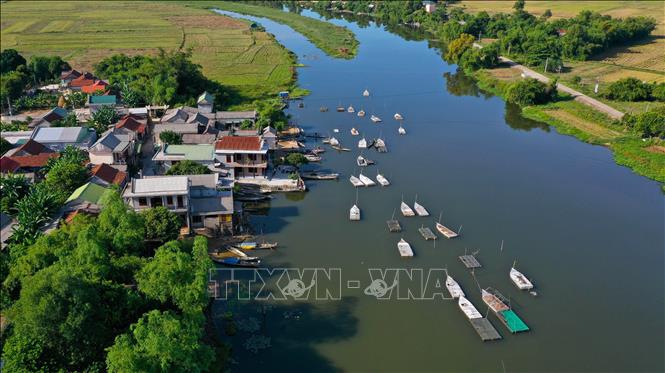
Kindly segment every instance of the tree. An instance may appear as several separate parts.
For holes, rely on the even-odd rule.
[[[100,203],[103,207],[97,221],[99,231],[106,241],[106,245],[117,255],[134,254],[138,254],[142,252],[144,248],[143,242],[146,236],[144,223],[142,217],[137,213],[129,209],[118,192],[114,190],[109,190],[101,198]]]
[[[184,160],[180,161],[167,170],[166,175],[189,175],[206,174],[210,174],[211,170],[206,166],[191,160]]]
[[[288,154],[285,158],[286,163],[297,167],[303,164],[307,164],[308,162],[307,158],[302,154],[300,153],[294,153],[296,152]]]
[[[14,232],[10,239],[14,243],[26,245],[33,243],[40,234],[40,230],[46,223],[50,221],[52,216],[64,201],[66,197],[59,188],[57,189],[50,188],[46,183],[39,183],[32,187],[29,193],[15,204],[17,211],[16,217],[18,224]]]
[[[651,94],[653,99],[657,101],[664,102],[665,102],[665,82],[661,82],[653,85]]]
[[[70,108],[82,108],[85,106],[87,99],[87,94],[86,94],[82,92],[73,92],[67,96],[67,103]]]
[[[10,174],[0,178],[0,194],[2,195],[0,201],[1,210],[2,212],[13,216],[18,212],[16,208],[17,203],[25,196],[29,193],[31,184],[28,179],[21,175]]]
[[[10,71],[12,72],[0,74],[0,98],[2,106],[5,107],[7,104],[7,100],[12,101],[17,98],[21,96],[26,87],[27,80],[27,76],[23,72],[17,71]]]
[[[12,71],[16,70],[20,65],[26,65],[26,61],[24,57],[19,54],[16,50],[12,49],[5,49],[0,52],[0,74],[5,74]]]
[[[178,316],[174,313],[169,311],[163,312],[153,310],[144,315],[138,322],[130,327],[130,332],[117,337],[114,344],[109,349],[106,361],[108,371],[112,373],[119,372],[157,372],[161,371],[178,372],[204,372],[209,370],[215,359],[212,349],[202,341],[202,320],[188,315]]]
[[[643,138],[656,137],[665,138],[665,108],[661,107],[647,112],[636,114],[626,114],[622,120],[626,126],[642,136]]]
[[[83,164],[61,159],[55,162],[55,163],[48,172],[46,176],[45,182],[50,188],[63,190],[62,191],[67,195],[71,194],[75,189],[84,184],[88,177],[88,170]]]
[[[98,135],[103,133],[107,130],[110,125],[114,123],[118,120],[118,116],[115,108],[109,105],[105,105],[92,113],[91,119],[91,123]]]
[[[475,39],[472,35],[466,34],[461,34],[458,38],[449,43],[448,48],[445,55],[446,60],[450,61],[454,63],[458,63],[462,55],[468,50],[473,47]]]
[[[146,240],[153,240],[162,243],[177,239],[179,235],[179,231],[182,225],[180,217],[163,206],[158,206],[158,207],[147,209],[141,214],[145,223],[146,235]]]
[[[50,158],[45,165],[42,170],[47,174],[57,163],[69,163],[84,164],[88,162],[88,156],[85,150],[68,145],[60,153],[59,157],[55,158]]]
[[[499,62],[499,47],[495,42],[482,48],[471,48],[466,50],[462,55],[458,63],[463,69],[477,70],[483,68],[491,68],[497,66]]]
[[[512,8],[514,9],[515,13],[520,13],[524,12],[525,4],[525,0],[516,0]]]
[[[70,69],[70,65],[58,56],[33,56],[30,60],[29,66],[35,80],[40,83],[53,81],[59,78],[62,71]]]
[[[141,101],[142,101],[140,95],[132,88],[130,86],[127,82],[122,82],[120,92],[123,103],[129,107],[134,107],[138,106]]]
[[[52,127],[75,127],[78,125],[78,121],[75,113],[71,112],[70,112],[63,118],[52,123]]]
[[[165,144],[169,144],[173,145],[182,144],[182,136],[172,131],[164,131],[160,132],[159,137],[161,141]]]
[[[642,101],[649,100],[651,96],[651,92],[652,88],[650,84],[644,83],[638,79],[630,77],[613,82],[609,85],[604,95],[610,99],[622,101]]]
[[[552,90],[552,87],[532,78],[525,78],[527,79],[520,80],[510,85],[506,90],[506,97],[507,101],[517,104],[521,106],[525,106],[545,103],[552,99],[552,97],[556,94],[556,90]]]

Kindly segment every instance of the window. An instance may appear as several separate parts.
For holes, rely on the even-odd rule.
[[[173,198],[172,196],[168,196],[167,195],[166,200],[167,205],[173,205]]]
[[[233,158],[232,155],[226,155],[226,162],[229,163],[233,162]]]
[[[161,206],[163,205],[161,197],[152,197],[150,201],[151,201],[151,206],[154,207]]]
[[[199,225],[202,221],[202,217],[200,216],[193,216],[192,218],[192,222],[195,224],[199,223]]]
[[[177,207],[181,208],[184,207],[183,198],[182,196],[177,196]]]
[[[256,160],[256,155],[254,154],[249,154],[248,156],[249,160],[254,161]]]
[[[143,197],[139,197],[138,200],[138,205],[141,206],[147,206],[147,198]]]
[[[248,169],[248,173],[253,174],[256,172],[256,168],[251,167],[249,168]]]

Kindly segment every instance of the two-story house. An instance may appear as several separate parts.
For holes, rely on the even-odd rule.
[[[119,170],[126,171],[129,166],[135,164],[136,160],[136,155],[135,151],[136,143],[133,132],[116,129],[115,127],[106,131],[88,150],[90,161],[93,164],[100,164],[105,163],[111,165]]]
[[[268,164],[268,144],[259,136],[224,136],[215,143],[215,153],[217,161],[223,169],[227,169],[232,176],[236,178],[257,177],[265,177]]]
[[[181,161],[186,160],[193,161],[205,166],[211,166],[214,164],[215,156],[215,152],[214,145],[210,144],[202,144],[200,145],[164,145],[152,158],[156,165],[164,172],[168,171],[171,167]]]

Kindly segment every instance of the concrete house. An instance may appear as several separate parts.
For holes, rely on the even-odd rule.
[[[268,164],[268,146],[266,142],[262,140],[260,136],[225,136],[216,142],[215,147],[216,158],[223,168],[228,170],[231,175],[236,178],[243,177],[265,177]]]
[[[93,164],[100,164],[105,163],[110,165],[123,171],[127,170],[128,165],[133,165],[136,161],[135,152],[136,142],[133,133],[124,131],[120,129],[113,128],[106,131],[88,150],[90,161]]]
[[[97,138],[95,131],[86,127],[37,127],[30,138],[44,145],[54,151],[61,151],[68,145],[87,150],[95,141]]]
[[[213,113],[214,98],[212,95],[207,92],[203,92],[198,98],[197,102],[198,110],[201,113]]]
[[[161,170],[165,172],[180,161],[187,160],[193,161],[206,166],[211,166],[214,164],[215,156],[215,149],[213,144],[203,144],[201,145],[165,145],[154,155],[152,159]]]
[[[64,119],[68,115],[68,111],[63,108],[57,107],[50,110],[46,113],[38,117],[33,119],[28,125],[29,128],[44,127],[49,127],[55,122]]]
[[[17,147],[10,149],[3,155],[8,156],[22,156],[37,155],[43,153],[50,153],[54,152],[51,149],[36,141],[29,138],[27,141]]]
[[[109,106],[115,108],[117,101],[117,97],[114,95],[89,95],[87,100],[86,105],[90,110],[91,113],[93,113],[105,106]]]
[[[119,170],[107,164],[104,163],[93,166],[91,170],[91,175],[90,182],[97,184],[104,187],[108,187],[113,185],[117,186],[120,191],[122,191],[127,183],[128,179],[127,173]]]
[[[237,127],[245,121],[250,121],[253,125],[257,119],[257,111],[219,111],[215,113],[215,117],[217,129],[222,130],[227,130],[232,128]]]

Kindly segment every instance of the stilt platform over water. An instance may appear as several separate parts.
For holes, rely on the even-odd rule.
[[[472,326],[476,331],[482,340],[482,341],[486,341],[499,340],[503,338],[501,336],[498,332],[493,326],[487,318],[477,318],[475,319],[469,319]]]
[[[422,227],[418,229],[420,233],[426,241],[427,240],[436,240],[437,238],[437,236],[432,232],[430,228],[426,227]]]
[[[480,263],[475,257],[474,255],[461,255],[463,256],[459,256],[459,258],[466,267],[466,268],[471,269],[476,268],[480,268],[482,267]]]
[[[393,220],[388,220],[387,222],[388,228],[390,232],[400,232],[401,230],[401,226],[398,220]]]

